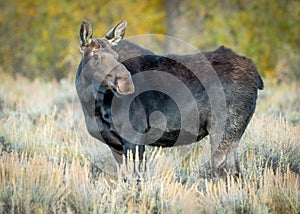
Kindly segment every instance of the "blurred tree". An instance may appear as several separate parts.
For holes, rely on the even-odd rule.
[[[294,56],[300,54],[300,30],[299,26],[300,20],[300,1],[286,0],[279,1],[275,3],[273,0],[258,0],[254,1],[242,0],[234,0],[222,1],[212,0],[208,2],[203,0],[186,1],[181,2],[190,11],[185,18],[187,19],[191,30],[185,30],[189,33],[188,37],[192,37],[191,43],[202,48],[213,48],[219,45],[223,44],[232,48],[238,52],[252,58],[257,65],[261,73],[268,76],[273,76],[277,74],[278,62],[283,60],[287,66],[285,74],[299,77],[299,71],[292,64],[300,64],[299,57]],[[197,25],[197,16],[199,16],[203,26],[199,28],[195,28]],[[283,53],[288,50],[289,53]]]
[[[178,30],[177,23],[178,20],[180,15],[179,12],[179,0],[165,0],[166,15],[167,21],[166,30],[166,34],[169,36],[174,36],[174,37],[178,34],[177,31]],[[167,52],[168,52],[173,49],[171,48],[175,45],[171,43],[175,40],[169,39],[166,41],[165,50]]]
[[[20,1],[15,0],[0,1],[0,70],[13,74],[21,74],[33,78],[38,77],[48,79],[54,78],[59,79],[68,75],[74,76],[80,57],[78,49],[78,32],[82,19],[88,19],[94,24],[95,36],[100,36],[121,20],[125,19],[129,22],[127,36],[149,33],[167,34],[178,37],[201,49],[214,49],[219,45],[223,44],[253,59],[262,73],[269,76],[280,75],[291,75],[300,79],[299,70],[300,36],[300,1],[290,0],[283,0],[275,3],[271,0],[232,0],[224,1],[212,0],[208,1],[202,0],[167,0],[141,1],[133,0],[123,1],[93,0],[81,1],[55,0],[51,1],[37,0]]]
[[[130,23],[130,30],[128,35],[142,34],[151,32],[164,33],[164,12],[161,8],[163,3],[157,0],[149,2],[144,1],[138,2],[135,0],[121,1],[117,2],[92,0],[84,1],[63,1],[55,0],[51,1],[33,0],[23,1],[12,0],[8,1],[0,1],[0,41],[1,45],[0,54],[0,66],[5,72],[13,74],[21,74],[31,78],[37,77],[47,79],[55,78],[60,79],[70,74],[75,75],[76,69],[80,59],[78,47],[79,41],[79,30],[82,19],[88,19],[94,24],[95,32],[95,36],[102,36],[120,20],[125,19]]]

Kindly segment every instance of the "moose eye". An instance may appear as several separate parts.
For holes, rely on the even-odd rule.
[[[92,56],[94,60],[98,60],[99,58],[99,54],[97,54],[97,49],[93,49],[92,53],[91,51],[91,56]]]
[[[100,57],[96,54],[93,54],[93,58],[96,60],[100,59],[98,58]]]

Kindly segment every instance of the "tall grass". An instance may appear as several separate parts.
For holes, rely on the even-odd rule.
[[[143,175],[146,179],[138,181],[130,179],[129,166],[117,167],[107,146],[91,138],[86,132],[82,118],[80,106],[72,102],[74,91],[73,83],[68,80],[45,83],[37,80],[32,82],[22,78],[13,79],[7,76],[1,76],[0,95],[0,173],[0,213],[300,213],[300,118],[300,100],[297,92],[300,88],[297,83],[274,85],[268,81],[265,90],[261,92],[256,112],[240,143],[240,154],[243,177],[235,182],[230,176],[224,181],[213,183],[210,178],[210,146],[207,138],[200,142],[189,146],[167,149],[147,149],[148,158],[146,163],[148,170]],[[189,151],[182,159],[182,153]]]

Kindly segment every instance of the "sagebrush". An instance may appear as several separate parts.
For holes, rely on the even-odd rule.
[[[300,170],[300,100],[297,92],[300,88],[297,83],[275,85],[268,81],[265,90],[260,93],[257,110],[241,142],[240,158],[244,177],[236,181],[229,177],[224,181],[213,183],[210,176],[209,143],[207,139],[190,146],[167,149],[147,149],[148,158],[146,163],[149,169],[144,175],[147,179],[138,182],[130,178],[126,167],[117,167],[107,147],[89,136],[85,129],[80,109],[74,96],[74,87],[71,80],[64,80],[57,82],[30,81],[21,77],[13,78],[2,75],[0,89],[0,146],[1,150],[0,165],[0,213],[173,213],[300,213],[300,184],[299,180]]]

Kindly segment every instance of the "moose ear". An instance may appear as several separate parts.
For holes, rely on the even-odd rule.
[[[93,33],[92,25],[89,21],[85,20],[84,19],[81,25],[80,32],[80,47],[86,46],[90,44]]]
[[[111,44],[112,45],[117,45],[119,41],[121,41],[123,38],[124,37],[127,25],[127,21],[124,20],[119,23],[106,34],[105,37]]]

